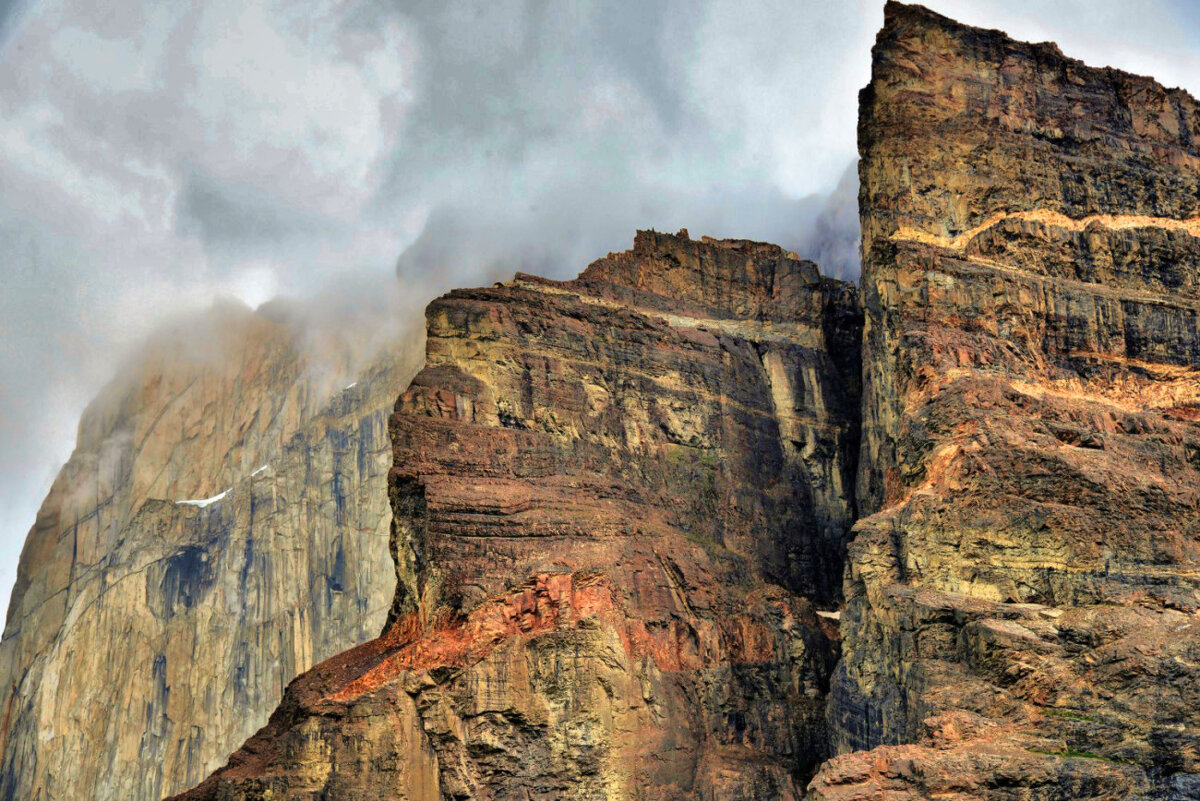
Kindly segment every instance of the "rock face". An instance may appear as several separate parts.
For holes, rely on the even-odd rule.
[[[400,399],[390,425],[395,458],[389,479],[397,589],[385,635],[326,662],[294,681],[269,725],[188,798],[697,798],[712,799],[797,798],[828,747],[823,704],[837,652],[837,628],[815,613],[814,604],[834,604],[853,507],[861,324],[854,290],[774,246],[640,232],[632,250],[597,261],[575,281],[561,283],[520,275],[510,284],[452,293],[429,305],[426,365]]]
[[[1056,50],[960,25],[919,7],[888,4],[860,117],[863,296],[774,245],[639,232],[632,251],[607,256],[567,283],[519,275],[511,283],[450,293],[427,308],[427,364],[401,394],[396,370],[318,413],[306,412],[291,370],[251,345],[231,374],[178,375],[98,404],[30,539],[0,660],[13,687],[3,725],[7,797],[59,797],[54,765],[81,764],[65,781],[141,798],[199,772],[234,735],[254,727],[239,705],[261,710],[290,675],[387,621],[382,636],[325,660],[292,681],[267,725],[185,799],[207,799],[965,799],[1200,799],[1200,110],[1192,97],[1113,70],[1089,69]],[[379,593],[385,498],[391,505],[387,598]],[[391,452],[382,451],[382,409],[399,396],[388,424]],[[232,492],[201,508],[169,500],[215,496]]]
[[[289,680],[313,664],[380,632],[395,588],[388,542],[387,472],[392,462],[385,421],[414,360],[395,350],[360,375],[358,382],[325,401],[287,323],[229,305],[163,336],[90,406],[81,422],[77,447],[46,499],[24,548],[0,653],[2,698],[0,797],[8,799],[157,799],[198,783],[266,720]]]
[[[861,518],[848,558],[842,655],[830,702],[831,735],[839,756],[823,767],[811,786],[813,798],[1200,798],[1200,220],[1200,115],[1193,98],[1136,76],[1084,67],[1052,46],[1016,43],[998,32],[970,29],[919,8],[891,4],[875,47],[872,83],[862,94],[859,132],[865,316],[863,438],[858,487]]]

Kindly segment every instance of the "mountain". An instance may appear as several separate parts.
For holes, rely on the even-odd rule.
[[[289,680],[313,664],[378,633],[386,619],[395,580],[387,545],[390,516],[385,478],[391,461],[385,423],[395,398],[413,371],[414,358],[398,343],[357,374],[357,383],[329,394],[329,384],[354,365],[352,358],[306,351],[299,331],[279,304],[257,312],[225,302],[155,337],[88,408],[80,424],[76,450],[53,484],[24,547],[0,652],[3,721],[0,730],[0,797],[8,799],[157,799],[197,783],[265,722]]]
[[[863,436],[857,495],[860,514],[847,561],[842,660],[828,707],[836,757],[817,774],[813,798],[1200,798],[1200,306],[1200,111],[1194,98],[1141,77],[1086,67],[1050,46],[1018,43],[997,32],[968,28],[920,8],[891,3],[874,49],[872,83],[862,92],[859,130],[865,326]]]
[[[856,355],[861,326],[855,290],[773,245],[639,232],[632,250],[596,261],[577,280],[560,283],[523,275],[491,288],[452,292],[428,307],[426,365],[401,397],[389,425],[395,455],[389,480],[398,581],[389,627],[380,638],[328,661],[293,682],[269,725],[188,798],[251,798],[628,797],[669,798],[711,787],[725,797],[789,797],[827,749],[824,700],[837,652],[837,626],[817,614],[818,604],[835,604],[853,505],[860,364]]]
[[[186,789],[177,799],[700,799],[704,801],[900,799],[1200,799],[1200,108],[1187,93],[950,20],[921,7],[888,3],[860,106],[859,208],[863,275],[857,289],[774,245],[638,231],[631,251],[610,254],[563,282],[518,273],[511,282],[452,292],[427,307],[424,368],[397,342],[366,367],[334,368],[351,386],[319,380],[287,314],[230,308],[154,347],[84,415],[78,449],[48,497],[26,547],[0,658],[5,690],[0,787],[8,798],[145,798]]]

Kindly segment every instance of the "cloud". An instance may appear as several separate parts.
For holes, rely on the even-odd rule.
[[[176,231],[183,236],[194,236],[210,246],[258,250],[272,247],[278,242],[308,235],[327,236],[336,234],[336,226],[321,215],[295,206],[254,184],[242,184],[232,181],[223,181],[203,172],[190,172],[182,177],[182,184],[176,196]]]
[[[11,33],[19,24],[25,11],[29,4],[28,0],[0,0],[0,47],[2,47]]]
[[[799,236],[803,246],[805,256],[819,264],[824,274],[844,280],[856,280],[861,269],[860,256],[860,246],[861,238],[858,213],[858,183],[857,163],[850,163],[830,195],[823,197],[818,211],[802,221]]]
[[[202,5],[151,0],[0,2],[0,594],[11,585],[14,559],[54,469],[69,453],[79,412],[129,350],[157,326],[230,294],[254,305],[276,292],[291,295],[310,320],[311,336],[375,347],[386,316],[416,320],[428,298],[453,286],[485,283],[524,269],[565,279],[605,252],[628,247],[638,227],[775,241],[823,263],[829,273],[851,278],[856,272],[854,179],[856,92],[869,78],[870,46],[883,15],[877,0],[709,0],[446,3],[439,0],[216,0]],[[927,0],[937,10],[1035,39],[1058,38],[1067,53],[1188,85],[1200,74],[1195,13],[1186,4],[1067,0],[1053,5],[1031,0]]]
[[[604,252],[627,248],[639,227],[771,240],[805,253],[817,244],[805,241],[828,194],[854,158],[852,97],[869,74],[869,57],[844,59],[838,48],[867,52],[873,32],[861,20],[882,15],[847,2],[809,2],[799,14],[794,4],[781,2],[753,6],[733,2],[639,4],[602,2],[573,4],[510,3],[470,12],[456,5],[420,4],[404,13],[418,46],[417,91],[407,115],[401,145],[392,152],[380,203],[427,210],[422,235],[398,263],[399,274],[408,280],[432,269],[461,283],[475,276],[502,277],[516,268],[568,278]]]

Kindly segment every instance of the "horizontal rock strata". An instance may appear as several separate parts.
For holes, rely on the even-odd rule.
[[[1200,787],[1198,687],[1200,653],[1200,293],[1198,289],[1200,154],[1193,142],[1200,119],[1194,99],[1144,78],[1085,67],[1049,45],[1022,45],[997,32],[966,28],[922,9],[892,3],[875,48],[872,83],[863,93],[860,132],[865,311],[863,448],[857,494],[863,513],[848,559],[843,661],[834,683],[829,715],[836,757],[813,780],[813,798],[1192,798]]]
[[[407,798],[797,798],[827,747],[823,702],[837,651],[837,629],[813,607],[834,602],[852,510],[860,326],[854,290],[774,246],[640,232],[633,250],[597,261],[575,281],[562,283],[526,276],[492,288],[456,291],[429,305],[427,364],[398,402],[391,424],[395,460],[389,480],[398,589],[385,636],[319,666],[294,682],[270,724],[188,798],[377,798],[382,793]]]
[[[920,7],[889,3],[860,106],[862,295],[774,245],[644,232],[567,283],[519,274],[509,283],[449,293],[427,307],[427,363],[402,393],[395,362],[382,362],[362,389],[318,411],[301,402],[294,364],[266,334],[225,369],[147,372],[135,393],[97,404],[28,544],[0,659],[10,690],[2,730],[6,797],[51,797],[95,783],[103,797],[148,797],[204,772],[229,738],[262,722],[248,715],[294,674],[386,621],[382,635],[321,662],[291,682],[270,721],[186,799],[840,799],[1200,799],[1200,112],[1188,94],[951,21]]]

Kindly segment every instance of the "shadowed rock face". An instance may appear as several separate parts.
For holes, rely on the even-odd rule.
[[[389,628],[381,638],[319,666],[293,683],[270,725],[188,798],[335,797],[469,798],[796,798],[825,752],[824,699],[837,650],[836,629],[815,614],[812,600],[834,603],[852,509],[860,324],[853,287],[820,277],[815,267],[773,246],[640,232],[633,250],[597,261],[575,281],[558,283],[519,274],[513,283],[451,293],[428,307],[427,365],[400,399],[390,425],[395,461],[389,480],[398,586]]]
[[[969,29],[917,7],[890,4],[874,52],[873,82],[861,95],[860,139],[865,311],[863,441],[857,497],[863,513],[848,558],[843,655],[829,705],[833,747],[842,755],[824,766],[811,787],[814,798],[916,797],[1027,798],[1193,798],[1200,786],[1200,615],[1200,425],[1200,231],[1196,101],[1144,78],[1084,67],[1049,45],[1022,45],[997,32]]]
[[[329,400],[317,387],[289,327],[262,313],[225,306],[155,341],[88,409],[80,425],[78,446],[45,500],[23,551],[0,654],[2,708],[0,796],[7,799],[158,799],[198,783],[265,722],[288,681],[313,664],[375,635],[385,622],[394,584],[388,541],[390,517],[386,478],[391,461],[386,419],[411,370],[412,356],[393,351]]]

